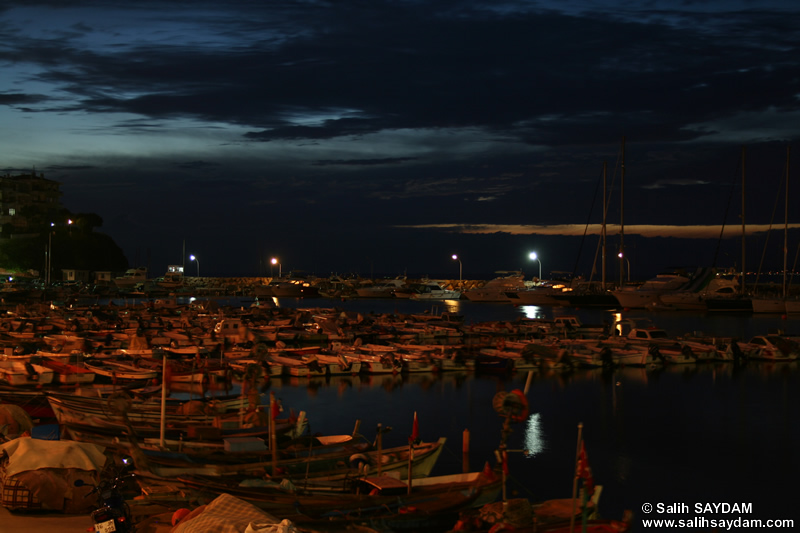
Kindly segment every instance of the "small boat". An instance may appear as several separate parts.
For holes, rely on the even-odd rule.
[[[434,281],[429,281],[416,286],[416,292],[411,295],[411,299],[420,300],[458,300],[461,296],[461,291],[446,288],[439,283]]]
[[[96,374],[81,364],[46,358],[42,358],[41,365],[54,371],[54,377],[53,381],[60,384],[73,384],[77,385],[90,384],[94,382]]]
[[[529,288],[529,284],[524,281],[524,274],[520,271],[498,271],[499,276],[487,282],[483,286],[473,288],[463,291],[463,296],[467,299],[474,302],[511,302],[514,293],[524,291]],[[512,294],[510,297],[508,293]]]
[[[156,504],[160,493],[164,493],[163,486],[179,486],[182,491],[207,495],[231,494],[277,516],[291,516],[293,522],[303,529],[315,530],[315,524],[330,530],[344,530],[347,524],[368,525],[377,529],[391,531],[399,530],[430,531],[443,530],[454,523],[460,511],[495,501],[502,491],[502,477],[490,469],[484,471],[416,479],[406,482],[389,475],[359,477],[348,484],[339,484],[338,488],[288,489],[274,482],[270,484],[261,481],[260,486],[240,486],[237,481],[225,482],[223,478],[210,479],[203,477],[182,476],[167,479],[146,475],[137,476],[140,484],[147,486],[148,499]]]
[[[781,361],[793,361],[800,357],[800,345],[796,341],[777,335],[754,336],[747,344],[760,346],[761,349],[756,353],[750,356],[751,359],[776,362]]]
[[[143,267],[138,267],[129,269],[121,276],[115,278],[114,283],[118,288],[131,289],[137,285],[144,284],[147,280],[147,268]]]
[[[86,368],[95,373],[101,379],[112,382],[133,381],[145,381],[155,379],[159,377],[159,372],[153,369],[137,368],[131,364],[127,364],[106,359],[101,359],[89,358],[84,361]]]
[[[399,290],[401,291],[409,286],[407,284],[404,279],[391,279],[389,280],[385,280],[375,283],[369,283],[355,289],[356,295],[360,298],[395,298],[395,291]]]
[[[55,372],[47,367],[27,361],[0,361],[0,380],[12,386],[34,386],[47,385],[51,384],[54,378]]]

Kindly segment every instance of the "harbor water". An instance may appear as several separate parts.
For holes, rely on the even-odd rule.
[[[633,531],[674,529],[645,526],[644,519],[695,520],[689,524],[713,524],[712,520],[796,520],[800,520],[795,498],[800,469],[797,450],[800,443],[800,370],[797,363],[707,363],[673,366],[651,371],[632,367],[610,371],[596,369],[513,375],[450,373],[292,379],[272,379],[268,386],[288,409],[307,411],[311,433],[350,433],[359,420],[359,432],[372,441],[379,424],[392,429],[383,436],[386,447],[407,444],[416,411],[422,440],[447,439],[447,446],[433,474],[448,474],[495,464],[494,453],[501,442],[503,419],[492,407],[496,393],[526,388],[530,414],[526,421],[514,424],[508,438],[509,460],[508,498],[524,497],[536,501],[572,496],[579,424],[596,485],[603,486],[598,507],[603,517],[620,519],[626,510],[633,511]],[[332,307],[364,313],[451,313],[463,315],[466,323],[536,317],[551,318],[558,314],[577,314],[584,323],[612,322],[620,317],[609,311],[565,308],[527,307],[454,301],[430,303],[400,300],[339,300],[275,300],[283,307]],[[636,312],[624,312],[622,318],[647,318],[674,335],[696,333],[744,339],[771,331],[800,332],[799,321],[771,315],[714,316],[698,313]],[[464,456],[465,430],[469,435],[469,453]],[[712,527],[698,527],[697,531],[711,531]]]

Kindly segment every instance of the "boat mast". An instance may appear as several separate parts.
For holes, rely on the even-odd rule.
[[[621,194],[620,219],[620,246],[619,251],[620,255],[619,268],[619,287],[622,287],[624,282],[624,261],[621,259],[625,257],[624,242],[624,219],[623,215],[624,211],[624,191],[625,169],[625,136],[622,137],[621,160],[621,181],[620,188]]]
[[[608,206],[607,187],[607,164],[604,160],[603,167],[603,209],[602,232],[602,262],[601,266],[602,278],[601,286],[604,291],[606,288],[606,244],[607,230],[606,226]]]
[[[746,273],[745,262],[746,253],[745,240],[745,159],[746,150],[745,146],[742,146],[741,155],[742,179],[741,211],[742,228],[741,257],[742,261],[741,270],[741,294],[745,293],[746,278],[745,280]]]
[[[786,165],[785,174],[785,218],[784,239],[783,252],[784,250],[783,265],[783,298],[787,298],[787,266],[788,244],[788,214],[789,180],[790,145],[787,145]]]

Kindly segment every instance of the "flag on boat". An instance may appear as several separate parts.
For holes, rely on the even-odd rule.
[[[272,420],[276,420],[279,414],[281,409],[279,401],[275,398],[274,393],[271,393],[271,416]]]
[[[576,477],[583,479],[584,488],[588,497],[592,496],[594,489],[594,484],[591,469],[588,463],[588,459],[583,441],[581,441],[581,446],[578,459]]]
[[[415,412],[414,417],[411,437],[409,438],[409,442],[413,444],[419,443],[420,439],[419,438],[419,428],[417,416],[417,412]]]

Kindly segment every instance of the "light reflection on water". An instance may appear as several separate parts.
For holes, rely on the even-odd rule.
[[[540,426],[540,413],[535,413],[530,415],[526,423],[524,453],[525,457],[531,458],[542,452],[545,447],[545,439]]]

